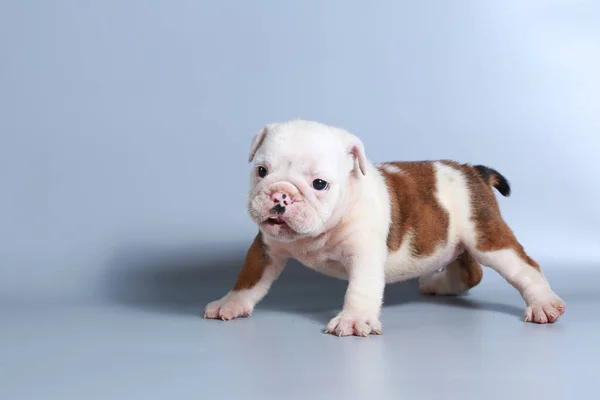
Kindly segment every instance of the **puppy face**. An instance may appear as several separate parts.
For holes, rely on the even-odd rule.
[[[268,125],[254,137],[249,161],[254,161],[248,198],[248,208],[249,214],[267,236],[283,242],[291,242],[299,238],[317,236],[331,227],[344,211],[346,201],[357,188],[356,181],[365,171],[366,161],[362,144],[357,138],[338,128],[333,128],[314,122],[296,120],[278,124]]]

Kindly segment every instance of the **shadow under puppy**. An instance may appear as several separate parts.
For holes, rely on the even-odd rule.
[[[243,267],[233,288],[223,298],[206,305],[205,317],[226,320],[249,315],[280,274],[289,258],[293,258],[312,269],[348,282],[342,310],[326,327],[326,331],[339,336],[379,334],[383,331],[380,316],[385,285],[419,277],[419,291],[427,294],[450,295],[461,294],[478,284],[482,277],[482,264],[493,268],[520,292],[526,304],[525,321],[540,323],[554,322],[564,313],[565,304],[552,290],[536,262],[531,259],[501,216],[493,188],[506,197],[511,193],[506,179],[494,169],[448,161],[392,162],[375,165],[368,160],[359,138],[342,129],[311,121],[294,120],[265,126],[253,138],[249,159],[254,162],[248,199],[248,212],[260,229],[248,251]]]

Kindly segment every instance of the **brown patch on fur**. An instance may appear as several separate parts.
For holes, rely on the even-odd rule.
[[[474,221],[477,234],[477,250],[484,252],[494,251],[504,249],[514,249],[525,262],[540,272],[540,266],[532,259],[528,256],[523,247],[518,241],[510,228],[504,220],[501,215],[498,203],[493,190],[493,186],[497,185],[497,177],[492,176],[490,180],[486,182],[476,169],[469,165],[465,164],[461,164],[451,161],[443,161],[443,163],[457,169],[462,172],[466,178],[469,188],[471,200],[472,212],[472,220]]]
[[[438,202],[435,196],[436,185],[435,172],[432,161],[416,161],[414,162],[401,162],[385,163],[401,169],[401,173],[387,172],[384,166],[379,168],[388,186],[391,204],[391,223],[387,240],[387,246],[390,251],[395,251],[399,249],[408,232],[413,231],[413,246],[415,255],[423,257],[432,254],[438,245],[446,243],[449,221],[449,214]]]
[[[266,247],[262,239],[262,234],[260,231],[256,236],[246,255],[243,267],[239,274],[236,282],[232,290],[234,291],[238,291],[251,288],[256,285],[262,276],[264,271],[270,260],[270,259],[266,251]]]
[[[468,289],[472,288],[481,282],[483,273],[482,267],[473,259],[469,253],[465,251],[457,260],[460,267],[460,273],[461,281],[466,285]]]

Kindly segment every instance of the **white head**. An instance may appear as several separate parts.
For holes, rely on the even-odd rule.
[[[282,123],[267,125],[257,133],[253,139],[249,158],[249,162],[254,161],[248,198],[248,209],[251,216],[265,235],[283,242],[291,242],[299,238],[317,236],[337,225],[343,216],[348,211],[360,180],[367,170],[367,161],[362,143],[358,138],[343,130],[316,122],[300,120],[295,120]]]

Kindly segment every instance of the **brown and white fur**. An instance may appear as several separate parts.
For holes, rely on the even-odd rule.
[[[381,334],[380,315],[385,284],[419,278],[419,290],[425,294],[458,295],[480,283],[482,276],[481,263],[495,270],[520,292],[526,304],[525,321],[540,323],[555,322],[563,313],[566,305],[552,290],[536,262],[528,256],[501,215],[493,189],[506,196],[511,192],[507,180],[495,170],[484,166],[472,166],[451,161],[393,162],[374,165],[367,159],[361,140],[345,130],[310,121],[296,120],[265,126],[253,139],[249,160],[255,162],[248,199],[248,211],[260,229],[248,251],[243,267],[233,288],[223,298],[206,305],[205,317],[226,320],[250,315],[282,271],[288,259],[293,258],[318,272],[349,281],[342,310],[328,325],[326,331],[339,336]]]

